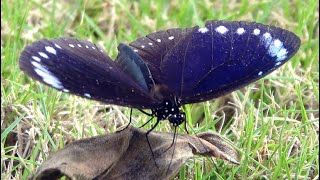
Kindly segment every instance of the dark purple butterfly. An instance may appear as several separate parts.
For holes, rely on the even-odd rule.
[[[98,47],[91,42],[68,38],[62,38],[49,40],[44,39],[27,46],[22,53],[20,59],[20,68],[31,77],[58,90],[71,93],[83,97],[107,103],[141,109],[152,109],[151,117],[157,117],[157,123],[162,120],[167,119],[176,127],[185,121],[185,114],[180,110],[180,106],[184,104],[206,101],[236,90],[267,75],[285,63],[298,51],[300,44],[300,39],[293,33],[277,27],[254,23],[231,21],[208,21],[204,27],[196,27],[184,29],[177,28],[156,32],[136,40],[128,45],[122,44],[118,46],[119,54],[115,61],[111,59]]]

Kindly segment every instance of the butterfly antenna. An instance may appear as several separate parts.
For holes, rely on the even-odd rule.
[[[147,131],[146,136],[147,142],[150,150],[152,154],[153,159],[155,163],[155,166],[158,168],[159,167],[156,162],[154,153],[151,147],[150,140],[149,142],[148,136],[151,131],[153,131],[154,128],[158,125],[160,121],[158,119],[156,123],[150,130]],[[154,117],[153,117],[149,120],[148,121],[148,122],[152,120]]]

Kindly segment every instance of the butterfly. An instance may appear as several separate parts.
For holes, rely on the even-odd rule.
[[[175,128],[187,120],[185,114],[181,109],[181,105],[207,101],[224,95],[258,80],[272,72],[287,62],[298,51],[301,42],[298,36],[291,32],[277,27],[250,22],[230,21],[219,21],[213,20],[206,22],[204,27],[196,26],[192,28],[175,28],[151,33],[128,44],[119,43],[117,59],[113,60],[105,54],[103,50],[91,42],[72,38],[44,39],[33,43],[25,48],[21,54],[19,64],[21,70],[34,79],[39,81],[58,90],[101,102],[140,109],[151,109],[151,113],[145,113],[158,119],[156,123],[148,132],[147,136],[160,121],[168,119]]]

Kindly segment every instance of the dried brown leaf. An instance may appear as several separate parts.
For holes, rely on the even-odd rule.
[[[68,145],[63,149],[51,155],[51,157],[40,166],[37,172],[31,179],[55,179],[64,175],[72,179],[169,179],[177,173],[182,165],[190,158],[196,155],[212,156],[226,160],[238,164],[236,151],[221,138],[217,135],[212,133],[204,133],[197,136],[185,135],[177,135],[174,145],[170,148],[173,138],[173,134],[169,133],[151,132],[148,137],[153,151],[155,155],[154,159],[147,143],[145,130],[130,126],[122,131],[102,136],[80,140]]]

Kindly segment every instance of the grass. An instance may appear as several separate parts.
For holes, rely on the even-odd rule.
[[[197,157],[187,162],[174,179],[319,179],[319,173],[319,43],[319,8],[317,0],[267,1],[244,0],[240,2],[236,1],[154,1],[104,1],[100,0],[86,1],[76,0],[71,3],[67,1],[33,1],[3,0],[1,8],[1,165],[1,179],[25,179],[37,170],[36,169],[48,156],[52,152],[62,148],[66,144],[75,140],[115,131],[116,128],[126,123],[130,112],[128,108],[103,104],[66,94],[44,86],[26,77],[18,68],[18,58],[24,47],[34,41],[44,38],[71,36],[81,39],[90,39],[102,47],[114,59],[117,54],[117,45],[121,42],[130,42],[149,33],[174,27],[184,28],[204,24],[206,20],[216,19],[253,21],[280,26],[296,33],[303,40],[300,50],[286,65],[261,80],[231,94],[208,102],[184,106],[188,120],[195,132],[216,131],[232,141],[240,153],[241,165],[235,166],[220,160],[216,161],[217,169],[209,159]],[[147,120],[146,116],[135,110],[133,126],[138,126]],[[158,126],[157,131],[172,131],[167,121]]]

